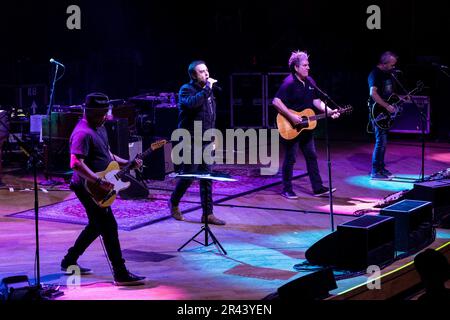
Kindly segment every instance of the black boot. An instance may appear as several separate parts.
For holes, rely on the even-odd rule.
[[[92,274],[92,270],[88,268],[85,268],[81,266],[75,261],[70,261],[65,258],[61,261],[61,271],[65,272],[66,275],[71,275],[75,273],[75,270],[71,270],[71,271],[68,270],[70,266],[75,266],[79,269],[80,273],[80,275],[85,275]]]
[[[114,270],[114,284],[117,286],[133,286],[140,285],[144,284],[144,281],[145,277],[135,275],[128,271],[125,267],[125,266]]]

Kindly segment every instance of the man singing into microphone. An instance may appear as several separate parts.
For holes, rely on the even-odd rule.
[[[209,77],[208,69],[204,61],[197,60],[191,63],[188,68],[188,71],[191,81],[180,88],[178,105],[179,111],[179,120],[178,127],[190,131],[192,138],[194,135],[194,128],[195,122],[202,124],[202,136],[205,131],[215,127],[216,105],[213,93],[213,85],[218,81]],[[218,219],[213,213],[212,186],[211,180],[200,179],[200,195],[203,214],[202,215],[202,223],[208,218],[208,224],[225,225],[225,221]],[[169,207],[172,217],[180,221],[185,220],[178,206],[181,199],[194,180],[183,178],[178,181],[169,201]],[[190,163],[182,163],[182,172],[187,173],[205,173],[210,172],[210,166],[204,162],[203,156],[201,163],[195,163],[193,153],[194,140],[189,141],[184,141],[180,143],[191,143],[183,150],[191,150]],[[205,148],[207,144],[201,146]]]
[[[395,108],[386,101],[393,92],[394,94],[394,82],[392,77],[392,73],[395,69],[396,64],[398,59],[397,55],[389,51],[382,54],[376,67],[369,73],[368,82],[370,96],[369,101],[369,106],[372,106],[375,102],[377,103],[391,113],[395,112]],[[392,173],[386,169],[384,160],[387,144],[388,130],[380,128],[371,120],[374,131],[375,139],[375,144],[372,157],[371,179],[378,180],[388,180],[392,178]],[[368,114],[371,114],[370,109]]]
[[[303,120],[297,115],[289,112],[288,108],[297,111],[301,111],[308,108],[314,107],[321,112],[325,112],[326,107],[333,118],[339,117],[339,113],[332,113],[332,109],[328,108],[323,101],[320,100],[315,89],[310,82],[309,73],[309,57],[304,51],[292,52],[289,62],[290,75],[286,77],[272,102],[278,112],[288,119],[295,126]],[[282,196],[289,199],[297,199],[298,197],[293,191],[292,184],[293,168],[296,161],[296,156],[299,148],[301,149],[306,161],[306,165],[314,196],[321,196],[329,194],[329,189],[323,185],[318,166],[317,157],[313,135],[311,130],[305,130],[297,138],[290,140],[285,140],[281,138],[285,148],[285,157],[282,169],[283,189]],[[333,188],[332,193],[337,189]]]

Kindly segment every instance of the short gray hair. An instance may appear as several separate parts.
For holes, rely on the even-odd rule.
[[[289,59],[289,68],[292,73],[295,73],[295,66],[300,66],[301,61],[309,58],[309,56],[306,52],[297,50],[299,51],[293,51]]]
[[[392,58],[396,58],[394,59],[398,60],[398,55],[393,52],[389,51],[385,51],[380,57],[379,63],[384,64],[388,64],[391,59]]]

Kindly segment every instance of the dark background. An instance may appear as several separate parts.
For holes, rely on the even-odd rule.
[[[430,63],[449,64],[449,58],[450,12],[446,1],[322,1],[318,0],[286,1],[145,1],[116,0],[104,1],[65,0],[57,1],[18,1],[0,3],[0,32],[2,45],[0,52],[0,85],[50,84],[53,69],[48,60],[52,57],[66,65],[66,74],[57,84],[55,104],[66,105],[79,104],[87,92],[100,91],[108,93],[111,98],[126,98],[146,92],[178,92],[179,86],[188,81],[187,66],[192,60],[201,59],[206,61],[212,77],[217,78],[224,89],[220,97],[219,127],[229,126],[229,75],[234,72],[287,72],[287,61],[292,50],[306,50],[310,54],[311,74],[322,88],[328,92],[338,103],[354,105],[354,114],[335,125],[352,134],[364,135],[367,118],[367,76],[384,50],[392,50],[400,55],[398,67],[403,71],[406,86],[411,89],[417,80],[423,80],[427,88],[422,94],[430,95],[432,100],[432,139],[449,139],[449,106],[447,99],[450,80]],[[66,29],[67,7],[73,3],[81,7],[81,30]],[[381,30],[367,30],[367,6],[377,4],[381,9]],[[12,96],[2,89],[0,105],[13,104]]]

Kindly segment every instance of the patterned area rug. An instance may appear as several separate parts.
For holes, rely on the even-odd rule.
[[[112,208],[118,224],[119,229],[129,231],[157,222],[170,217],[167,202],[171,192],[175,187],[177,179],[172,177],[168,177],[163,181],[151,181],[148,185],[151,194],[149,199],[135,200],[123,200],[118,198],[113,204]],[[254,172],[243,169],[232,175],[239,180],[236,182],[213,182],[213,198],[214,202],[221,202],[229,199],[234,198],[281,183],[281,178],[278,176],[261,176],[250,174]],[[39,218],[42,220],[85,225],[88,221],[85,211],[78,199],[73,199],[39,208]],[[180,204],[181,212],[186,213],[201,208],[199,197],[199,184],[195,180]],[[8,215],[11,217],[20,218],[34,219],[34,209]],[[304,174],[299,171],[294,171],[294,177],[299,177]]]

